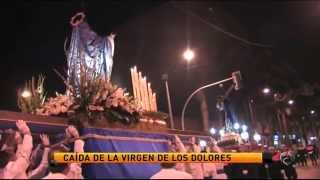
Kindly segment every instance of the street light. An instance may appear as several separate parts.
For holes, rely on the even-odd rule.
[[[238,130],[240,128],[240,124],[237,122],[236,122],[233,127],[234,127],[235,130]]]
[[[31,92],[27,90],[24,90],[21,95],[23,98],[27,98],[31,97]]]
[[[217,132],[216,131],[215,128],[211,128],[210,130],[210,134],[213,135]]]
[[[248,140],[249,138],[249,133],[245,131],[240,134],[240,135],[243,140]]]
[[[184,53],[183,54],[184,59],[188,62],[189,62],[193,59],[195,55],[193,51],[190,49],[186,49]]]
[[[225,130],[224,129],[220,129],[219,132],[220,136],[223,136],[225,134]]]
[[[318,138],[315,136],[311,137],[310,136],[310,140],[316,140]]]
[[[294,104],[294,100],[290,99],[288,102],[289,105],[293,105]]]
[[[253,137],[254,141],[255,140],[258,144],[261,139],[261,135],[257,133],[255,133]]]
[[[242,127],[241,125],[242,131],[246,132],[248,128],[246,125],[242,125]]]
[[[267,95],[268,94],[271,92],[270,88],[264,88],[262,92]]]
[[[311,114],[315,114],[315,110],[311,110],[310,113]]]
[[[231,81],[229,80],[237,81],[240,79],[236,78],[234,78],[234,75],[236,74],[238,78],[239,72],[235,73],[233,73],[232,77],[226,78],[228,79],[223,79],[223,80],[211,83],[203,86],[194,91],[187,99],[183,107],[181,115],[181,120],[182,130],[185,130],[184,123],[184,116],[186,108],[191,99],[195,94],[204,89],[218,85],[224,82]],[[241,82],[237,82],[238,86],[240,83]],[[235,85],[230,86],[233,87],[235,87]],[[228,90],[229,93],[232,89],[230,89],[230,91]],[[236,90],[238,90],[237,88]]]
[[[207,146],[207,142],[204,140],[200,140],[199,143],[200,147],[206,147]]]

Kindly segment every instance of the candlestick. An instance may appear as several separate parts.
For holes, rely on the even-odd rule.
[[[148,83],[148,104],[149,102],[150,111],[154,111],[154,109],[152,101],[152,94],[151,83]]]
[[[148,89],[146,75],[144,78],[144,86],[145,90],[144,88],[145,97],[146,109],[148,111],[150,111],[149,97],[148,93]]]
[[[145,109],[144,99],[143,95],[144,97],[143,92],[143,80],[141,72],[139,72],[139,86],[140,100],[142,108]]]
[[[153,93],[154,104],[155,108],[155,112],[157,112],[157,106],[156,93]]]
[[[143,94],[144,100],[145,110],[149,111],[147,110],[149,110],[148,104],[147,100],[148,102],[147,95],[147,89],[146,82],[146,78],[144,75],[143,80]]]
[[[136,87],[134,86],[136,86],[134,78],[136,78],[134,76],[134,72],[133,68],[130,68],[131,75],[132,81],[132,86],[134,98],[135,100],[137,98],[136,91]]]
[[[135,99],[137,104],[140,106],[141,106],[140,95],[139,88],[140,90],[139,85],[139,77],[138,75],[136,65],[133,69],[134,80],[136,95]]]

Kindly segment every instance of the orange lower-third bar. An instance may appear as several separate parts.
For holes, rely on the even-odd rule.
[[[88,153],[63,153],[57,152],[53,154],[53,158],[56,163],[161,163],[165,162],[170,163],[230,163],[263,163],[263,158],[262,153],[99,153],[92,152]]]

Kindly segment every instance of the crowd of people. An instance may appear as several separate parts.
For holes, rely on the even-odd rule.
[[[179,163],[175,164],[163,163],[162,166],[162,170],[150,178],[153,179],[228,179],[224,172],[224,168],[225,164],[221,163]],[[211,141],[207,147],[201,147],[197,142],[195,137],[192,137],[189,142],[183,143],[179,137],[176,134],[173,141],[170,144],[170,152],[179,152],[184,153],[189,152],[200,153],[213,152],[217,153],[222,152],[221,150],[217,145],[216,141],[212,138],[210,138],[210,142]],[[169,174],[164,172],[168,171],[169,167],[171,169],[172,173]]]
[[[297,179],[298,175],[296,169],[297,166],[308,167],[308,162],[311,162],[313,167],[318,168],[319,153],[319,149],[315,143],[310,144],[304,147],[301,143],[298,147],[294,146],[290,147],[283,145],[278,148],[264,146],[242,145],[232,149],[224,149],[218,146],[214,139],[211,138],[209,145],[201,150],[200,146],[196,143],[193,136],[190,142],[186,145],[182,143],[178,136],[175,136],[175,141],[171,145],[171,150],[175,152],[249,152],[262,152],[270,157],[272,161],[259,164],[240,164],[202,163],[175,164],[175,171],[177,172],[170,175],[164,173],[168,167],[164,166],[164,170],[160,171],[158,174],[154,175],[155,179],[160,178],[177,178],[181,176],[185,179],[189,178],[198,179]],[[180,173],[180,172],[184,172],[188,174],[188,176]]]
[[[268,162],[261,164],[235,164],[213,163],[161,163],[161,170],[153,175],[150,179],[237,179],[241,178],[248,179],[252,178],[259,179],[297,179],[298,177],[296,170],[296,166],[309,167],[308,161],[311,161],[312,165],[318,168],[319,152],[319,148],[314,144],[304,147],[300,146],[296,148],[281,147],[276,149],[271,147],[265,148],[260,146],[254,149],[243,146],[238,149],[224,149],[218,146],[216,141],[212,138],[206,147],[201,147],[197,142],[195,137],[190,138],[188,142],[183,143],[179,137],[175,135],[173,140],[169,142],[170,152],[179,152],[184,153],[189,152],[202,153],[213,152],[217,153],[222,152],[248,152],[257,151],[271,154],[272,162]],[[40,135],[41,144],[33,148],[33,137],[30,130],[25,121],[20,120],[16,122],[17,130],[9,129],[1,133],[0,148],[0,179],[79,179],[83,179],[81,164],[77,163],[63,164],[53,162],[53,152],[68,152],[71,150],[63,143],[59,143],[55,145],[50,144],[49,136],[45,134]],[[84,152],[84,146],[85,142],[79,138],[79,131],[73,126],[68,126],[65,131],[66,139],[64,142],[74,142],[73,151],[79,153]],[[42,155],[41,160],[37,159],[37,155],[40,149],[42,150]]]
[[[315,142],[306,146],[303,146],[302,144],[291,146],[289,147],[284,145],[279,148],[270,147],[264,152],[271,153],[272,155],[272,162],[268,167],[267,171],[269,172],[269,177],[271,178],[282,179],[286,178],[291,179],[297,179],[298,175],[296,169],[298,167],[308,167],[308,161],[311,161],[313,167],[314,167],[318,168],[319,150]]]
[[[25,121],[20,120],[16,122],[17,131],[10,129],[6,130],[2,135],[0,142],[0,179],[74,179],[82,179],[82,173],[81,164],[77,163],[63,164],[62,163],[56,164],[53,161],[53,152],[67,152],[68,150],[62,143],[55,147],[50,145],[49,137],[45,134],[41,134],[40,137],[42,144],[33,149],[33,137],[30,130]],[[75,139],[74,144],[74,152],[80,153],[84,151],[84,141],[79,138],[79,134],[77,130],[74,126],[69,126],[65,131],[67,139]],[[41,145],[43,148],[43,155],[40,164],[37,164],[35,158],[38,151]]]

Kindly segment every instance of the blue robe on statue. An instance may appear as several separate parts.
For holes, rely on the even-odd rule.
[[[68,67],[68,82],[78,87],[81,82],[80,77],[80,71],[84,72],[88,75],[100,76],[109,82],[111,75],[113,63],[114,45],[114,41],[113,36],[101,37],[91,30],[87,22],[83,21],[78,25],[73,27],[72,35],[70,44],[69,49],[67,53]]]
[[[226,125],[227,129],[232,129],[234,123],[234,119],[232,111],[230,107],[230,103],[229,100],[225,99],[223,105],[224,103],[224,110],[226,114]]]

